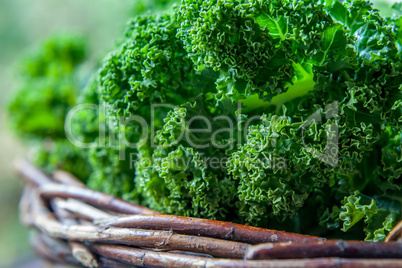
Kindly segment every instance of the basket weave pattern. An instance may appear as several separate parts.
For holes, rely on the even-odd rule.
[[[127,202],[109,195],[90,190],[70,174],[60,171],[48,175],[26,161],[19,161],[16,166],[19,173],[26,179],[27,183],[20,204],[20,217],[22,222],[34,230],[32,244],[37,254],[42,258],[52,263],[65,263],[83,267],[243,267],[402,267],[402,222],[391,232],[384,243],[373,243],[353,241],[327,240],[321,238],[211,220],[164,215],[144,207]]]

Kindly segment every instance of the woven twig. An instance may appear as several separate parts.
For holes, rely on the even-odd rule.
[[[71,249],[73,257],[79,261],[83,266],[88,267],[95,268],[99,266],[96,259],[88,248],[83,244],[78,242],[70,241],[68,243]],[[73,225],[79,223],[73,218],[69,212],[68,212],[61,206],[64,202],[61,198],[56,198],[51,201],[51,206],[55,214],[63,225]]]
[[[394,241],[398,241],[402,242],[402,221],[390,232],[385,241],[388,242]]]
[[[401,267],[401,260],[393,259],[352,259],[330,258],[304,259],[280,260],[254,260],[256,261],[242,260],[216,259],[199,257],[192,257],[187,255],[158,252],[148,250],[131,248],[121,246],[107,245],[100,245],[94,244],[93,248],[96,253],[105,258],[124,263],[142,267],[212,267],[244,267],[248,268],[255,267],[269,267],[273,268],[292,267],[306,268],[345,267],[357,268],[364,267]]]
[[[168,215],[137,215],[131,216],[98,220],[94,222],[104,226],[151,229],[164,230],[171,230],[178,233],[195,235],[200,236],[204,236],[237,241],[252,244],[256,244],[268,242],[284,242],[288,241],[297,242],[304,242],[321,241],[325,239],[316,237],[265,229],[226,222],[212,220],[192,218]]]
[[[321,238],[218,221],[166,215],[161,214],[147,208],[127,202],[109,195],[90,190],[72,175],[62,171],[55,172],[51,177],[26,161],[19,161],[16,168],[26,179],[28,183],[20,203],[21,222],[39,231],[33,242],[37,254],[48,261],[88,267],[130,267],[134,266],[147,267],[369,267],[373,266],[402,267],[402,243],[395,242],[377,243],[326,240]],[[388,236],[387,241],[397,241],[400,237],[400,225]]]
[[[359,241],[352,241],[332,240],[334,241],[317,242],[313,242],[301,244],[285,243],[276,243],[262,244],[250,247],[245,258],[248,259],[283,259],[306,258],[329,257],[356,258],[401,258],[402,250],[402,243],[394,242],[385,243],[367,242],[363,243]]]

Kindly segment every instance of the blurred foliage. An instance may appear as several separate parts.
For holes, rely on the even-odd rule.
[[[148,10],[154,10],[161,11],[169,6],[174,3],[180,3],[180,0],[139,0],[134,2],[132,10],[132,14],[134,15],[142,13],[147,11]]]
[[[380,10],[380,14],[384,17],[391,17],[395,11],[392,7],[392,3],[396,2],[400,2],[399,1],[387,0],[372,0],[373,4],[374,7]]]
[[[73,35],[59,35],[48,39],[43,42],[34,53],[31,53],[22,63],[20,69],[20,76],[23,83],[22,87],[16,92],[9,106],[11,123],[13,123],[13,127],[21,136],[28,135],[41,139],[48,138],[64,138],[64,121],[68,112],[74,103],[79,92],[79,84],[75,76],[76,67],[85,59],[86,43],[84,37]]]

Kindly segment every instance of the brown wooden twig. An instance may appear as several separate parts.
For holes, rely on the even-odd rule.
[[[33,197],[33,191],[32,187],[26,186],[23,191],[22,196],[19,203],[19,218],[20,220],[25,226],[34,227],[32,218],[31,213],[31,204]]]
[[[385,240],[385,242],[397,241],[401,241],[402,243],[402,222],[401,220],[394,229],[390,232]]]
[[[310,236],[291,233],[248,226],[227,222],[203,219],[166,215],[152,215],[148,216],[140,215],[130,216],[114,218],[97,221],[95,222],[103,226],[108,226],[145,229],[164,230],[171,230],[178,233],[193,235],[212,237],[221,239],[232,240],[246,243],[255,244],[270,242],[283,242],[287,241],[298,242],[321,241],[326,239]]]
[[[131,268],[134,266],[120,262],[115,261],[107,258],[101,257],[99,258],[99,262],[102,268]]]
[[[77,242],[69,242],[72,252],[73,257],[79,261],[84,267],[95,268],[99,267],[98,261],[96,259],[90,251],[84,244]]]
[[[71,225],[63,225],[52,217],[50,213],[39,199],[34,204],[34,213],[33,217],[35,226],[44,233],[53,237],[73,241],[107,243],[111,243],[155,248],[167,250],[178,250],[189,251],[223,257],[234,258],[242,258],[250,245],[248,244],[211,238],[182,235],[167,231],[159,231],[110,227],[102,228],[95,226]]]
[[[79,265],[79,262],[74,258],[70,249],[66,242],[61,241],[45,235],[44,234],[35,232],[31,237],[31,243],[37,255],[41,256],[44,259],[49,261],[53,263],[62,263],[75,265]]]
[[[86,246],[79,242],[69,241],[69,245],[71,249],[73,257],[81,263],[84,267],[95,268],[99,267],[97,260]],[[51,205],[54,211],[58,218],[63,224],[68,225],[77,224],[77,221],[72,218],[70,214],[60,205],[63,204],[64,200],[57,198],[51,201]]]
[[[76,265],[80,263],[87,267],[113,267],[122,268],[135,266],[148,267],[351,267],[402,267],[402,243],[393,242],[383,243],[369,243],[365,242],[325,240],[321,238],[259,228],[224,222],[159,214],[147,208],[129,203],[112,196],[90,190],[68,173],[58,172],[51,177],[24,160],[16,165],[22,175],[27,179],[28,183],[20,203],[21,219],[24,223],[34,227],[42,233],[35,238],[35,249],[40,256],[53,262],[68,263]],[[388,236],[387,241],[397,241],[401,236],[401,222]],[[134,214],[150,214],[148,215],[121,215],[117,213]],[[215,257],[229,258],[220,259]]]
[[[201,262],[205,262],[207,258],[190,256],[178,254],[160,252],[134,248],[119,246],[110,245],[94,244],[92,248],[94,252],[103,257],[117,261],[122,261],[127,264],[142,267],[162,267],[162,265],[165,267],[190,267],[194,265],[194,263]]]
[[[57,182],[67,185],[72,185],[78,187],[86,188],[86,185],[83,183],[77,178],[71,174],[67,172],[60,170],[58,170],[53,173],[53,179]]]
[[[58,197],[65,198],[75,198],[93,205],[125,214],[159,214],[159,213],[142,206],[130,203],[115,197],[81,187],[64,185],[61,188],[60,184],[54,183],[48,175],[25,160],[19,160],[15,162],[15,166],[18,172],[31,183],[41,188],[42,195],[48,198],[54,198]]]
[[[258,261],[260,260],[245,261],[247,260],[214,259],[199,257],[191,257],[187,255],[174,254],[170,253],[149,251],[149,250],[126,247],[122,246],[95,244],[92,247],[97,254],[105,258],[114,260],[141,267],[173,267],[177,268],[192,267],[225,267],[229,268],[240,267],[248,268],[257,267],[286,268],[290,267],[299,268],[313,268],[346,267],[350,268],[373,267],[385,267],[390,268],[402,266],[400,260],[386,259],[356,259],[352,260],[348,259],[332,258],[304,259]]]
[[[58,205],[62,208],[80,217],[91,221],[96,220],[108,218],[109,219],[114,218],[114,216],[101,210],[87,204],[83,202],[73,199],[69,199],[65,200],[58,201]]]
[[[18,159],[20,160],[15,161],[14,165],[18,173],[24,177],[27,181],[27,182],[32,184],[36,186],[46,185],[47,184],[52,183],[52,181],[49,177],[49,176],[26,160],[22,159]]]
[[[400,268],[401,264],[400,260],[390,259],[355,259],[329,258],[318,258],[316,259],[305,259],[283,260],[255,261],[247,261],[225,260],[210,260],[206,262],[205,266],[198,266],[201,267],[209,267],[232,268],[242,267],[247,268],[258,268],[256,267],[265,268],[267,267],[274,268],[344,268],[380,267],[393,268]]]
[[[142,206],[133,204],[118,198],[114,197],[110,195],[94,191],[89,189],[73,186],[62,185],[61,188],[59,184],[49,183],[50,184],[42,185],[39,189],[41,195],[46,198],[54,198],[58,197],[65,198],[74,198],[92,205],[96,207],[113,210],[113,211],[126,214],[144,214],[146,215],[159,214],[158,212],[154,211]]]
[[[313,242],[301,244],[277,243],[272,243],[262,244],[250,247],[246,254],[245,258],[250,260],[275,259],[315,258],[322,257],[360,258],[402,258],[402,243],[394,242],[384,243],[368,242],[335,240],[329,240],[327,241]]]
[[[35,221],[35,225],[43,232],[54,237],[75,241],[121,244],[124,245],[131,245],[141,247],[147,247],[168,250],[178,250],[189,251],[222,257],[233,258],[242,258],[250,245],[242,243],[221,240],[210,238],[180,235],[165,231],[157,231],[136,229],[120,228],[107,228],[105,229],[94,226],[84,226],[80,225],[68,226],[64,226],[48,216],[38,216]]]

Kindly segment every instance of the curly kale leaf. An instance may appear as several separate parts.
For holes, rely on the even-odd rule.
[[[114,195],[133,202],[140,202],[139,192],[137,190],[134,183],[134,165],[131,158],[131,154],[133,151],[124,150],[124,151],[119,150],[119,147],[107,145],[107,148],[94,148],[89,151],[89,162],[93,172],[89,175],[87,184],[92,189]],[[124,156],[122,157],[122,152],[124,152]]]
[[[53,172],[56,170],[63,170],[74,175],[82,181],[86,183],[88,178],[93,171],[89,161],[87,151],[72,144],[67,140],[60,140],[53,142],[48,140],[48,141],[33,144],[33,149],[30,155],[30,159],[37,165],[49,172]]]
[[[136,0],[138,1],[134,1],[131,14],[135,16],[148,11],[151,10],[154,12],[157,11],[163,11],[170,7],[173,4],[181,2],[178,0]]]
[[[140,149],[140,159],[136,166],[136,181],[141,187],[145,203],[153,208],[169,213],[181,215],[203,217],[215,219],[225,219],[236,216],[234,205],[236,189],[235,183],[230,177],[225,175],[225,166],[221,163],[226,156],[226,151],[231,150],[234,145],[235,137],[232,137],[230,126],[235,119],[233,117],[236,107],[229,101],[216,106],[213,100],[206,100],[205,96],[201,95],[193,101],[182,105],[171,110],[165,119],[162,129],[158,130],[155,137],[155,147],[145,146]],[[212,135],[215,142],[217,146],[210,146]],[[228,118],[218,117],[226,114]]]
[[[331,175],[334,169],[332,165],[337,161],[336,151],[322,156],[314,157],[314,151],[320,152],[332,147],[331,136],[327,144],[325,128],[319,129],[319,123],[314,121],[306,127],[303,122],[294,121],[285,114],[281,116],[271,114],[262,117],[258,124],[248,128],[247,142],[236,151],[231,154],[227,165],[229,174],[239,181],[238,193],[240,201],[240,212],[246,221],[256,225],[266,225],[269,218],[280,218],[284,220],[291,216],[295,216],[296,212],[303,206],[304,202],[315,188],[319,188],[331,182]],[[309,135],[316,143],[317,147],[310,147],[305,144]],[[331,126],[334,121],[328,120],[327,128]],[[318,143],[316,142],[324,139],[326,142]]]
[[[109,55],[105,61],[99,73],[99,90],[100,96],[110,107],[109,112],[111,116],[115,116],[117,124],[121,123],[123,117],[138,116],[145,120],[148,126],[132,126],[124,130],[117,127],[112,127],[115,133],[124,133],[128,142],[135,143],[142,139],[142,132],[160,129],[163,124],[163,119],[166,115],[165,109],[155,109],[153,114],[151,105],[162,104],[175,105],[184,103],[201,93],[210,91],[215,88],[214,83],[216,76],[213,72],[207,69],[200,73],[195,71],[191,60],[187,58],[182,42],[176,38],[178,23],[171,14],[153,15],[148,14],[132,20],[126,33],[126,39],[119,49]],[[91,162],[95,163],[97,158],[100,159],[97,168],[104,171],[97,173],[110,174],[103,178],[94,179],[95,183],[90,185],[101,185],[100,181],[105,181],[104,185],[109,185],[118,178],[119,174],[124,175],[123,181],[133,180],[134,170],[130,159],[135,159],[139,149],[120,144],[111,149],[105,150],[99,150],[94,154],[99,156]],[[117,160],[120,151],[126,151],[127,155],[125,160],[118,164]],[[127,191],[118,191],[108,187],[117,195]],[[138,188],[132,186],[132,193],[138,192]],[[108,165],[114,166],[114,171],[107,169]],[[151,135],[148,139],[153,139]],[[114,175],[115,179],[111,179]]]
[[[114,115],[112,115],[109,107],[99,100],[99,81],[95,76],[86,88],[81,92],[77,104],[84,106],[75,113],[71,123],[71,133],[75,141],[85,146],[80,149],[84,154],[86,162],[91,171],[85,178],[89,187],[95,190],[111,194],[132,201],[139,202],[139,196],[135,189],[133,177],[134,173],[131,154],[137,150],[126,148],[121,141],[133,139],[137,132],[133,126],[120,126]]]
[[[400,1],[399,3],[395,3],[392,7],[392,9],[394,12],[394,13],[391,18],[388,19],[388,22],[393,26],[395,30],[394,32],[397,43],[397,47],[398,47],[400,54],[402,51],[402,4]]]
[[[192,97],[200,93],[214,89],[215,75],[206,70],[200,75],[194,70],[191,60],[187,58],[182,42],[176,38],[178,23],[171,14],[162,15],[149,15],[138,17],[132,21],[126,34],[126,40],[119,49],[109,55],[100,71],[100,91],[102,99],[106,101],[117,115],[141,115],[148,119],[150,111],[150,105],[159,103],[178,104],[186,102]]]
[[[63,79],[61,81],[44,78],[36,78],[18,90],[14,98],[10,103],[8,108],[10,120],[16,132],[25,137],[56,138],[64,138],[64,120],[69,110],[75,102],[77,91],[76,84],[70,79]]]
[[[346,232],[352,228],[361,221],[364,220],[365,227],[363,230],[366,236],[365,241],[384,241],[387,235],[398,222],[401,216],[400,213],[400,207],[401,203],[396,204],[387,200],[376,199],[377,201],[373,198],[363,195],[357,191],[351,195],[345,197],[340,208],[334,206],[330,217],[323,221],[336,226],[339,222],[343,222],[343,226],[342,231]]]
[[[78,109],[71,120],[70,124],[65,124],[65,117],[75,104],[96,105],[97,101],[97,96],[93,89],[97,88],[95,79],[80,94],[80,96],[74,96],[75,102],[71,102],[65,109],[59,119],[59,124],[56,129],[58,134],[57,138],[49,132],[49,126],[45,126],[46,131],[42,133],[44,141],[35,139],[34,151],[31,159],[38,165],[50,172],[60,169],[64,170],[73,174],[84,182],[88,182],[88,177],[92,174],[93,170],[88,157],[89,150],[80,146],[76,142],[87,144],[95,143],[99,133],[99,125],[98,110],[93,108]],[[49,116],[54,117],[58,107],[66,100],[61,98],[53,100],[53,106],[50,111],[47,109],[41,110]],[[49,89],[49,96],[57,96],[61,92],[55,86]],[[36,123],[41,121],[37,118],[33,117],[31,110],[29,119],[36,119]],[[65,131],[72,136],[73,144],[71,138],[67,139]],[[56,84],[66,85],[62,80],[58,80]],[[47,124],[52,121],[48,118]],[[45,100],[42,94],[42,100]],[[47,106],[43,105],[42,109]]]
[[[21,64],[21,78],[23,81],[21,88],[16,92],[8,107],[10,120],[13,126],[20,135],[30,138],[45,138],[60,139],[64,138],[64,120],[69,110],[75,103],[80,88],[75,73],[80,63],[84,60],[86,44],[83,38],[73,35],[60,35],[46,40],[40,45],[38,49],[29,55]]]
[[[21,76],[25,79],[41,77],[56,78],[64,77],[73,73],[78,64],[82,63],[86,57],[87,47],[86,40],[81,36],[74,34],[65,34],[63,35],[57,35],[43,41],[37,49],[23,59],[20,68]]]
[[[211,66],[215,71],[220,71],[222,74],[218,82],[218,89],[221,89],[220,95],[229,95],[235,97],[239,94],[247,97],[251,94],[259,93],[260,97],[269,98],[272,93],[278,94],[283,91],[286,83],[291,81],[293,76],[293,69],[292,62],[295,58],[291,53],[289,42],[273,37],[256,23],[255,18],[267,6],[257,1],[226,1],[214,0],[208,1],[193,0],[184,1],[178,12],[178,20],[182,23],[177,35],[183,40],[186,50],[199,71]]]
[[[22,112],[15,116],[18,128],[28,134],[60,140],[38,158],[54,167],[63,163],[69,170],[73,154],[85,168],[77,169],[92,188],[136,201],[165,213],[228,220],[268,227],[274,224],[300,232],[336,236],[343,230],[346,237],[366,238],[371,241],[382,241],[401,216],[401,187],[402,163],[401,146],[402,98],[400,13],[386,19],[366,0],[344,1],[183,0],[180,6],[156,15],[147,14],[131,20],[121,45],[106,57],[93,82],[77,97],[74,74],[80,61],[80,49],[67,40],[59,50],[51,46],[36,58],[32,58],[24,74],[40,93],[51,96],[37,102],[35,94],[24,93],[29,101],[16,100],[12,110]],[[63,122],[62,115],[74,103],[89,103],[97,107],[78,112],[71,125],[73,136],[83,143],[95,143],[99,147],[75,152],[69,148],[63,149],[68,155],[58,154],[65,141],[58,131]],[[39,103],[48,108],[46,114],[49,118],[29,123],[25,117],[34,108],[30,103]],[[143,126],[129,119],[141,117],[149,125]],[[153,110],[152,105],[165,106],[160,111]],[[58,90],[51,93],[42,84]]]
[[[130,64],[121,62],[123,52],[119,52],[105,69],[110,73],[100,76],[108,82],[113,78],[119,83],[102,83],[102,93],[117,114],[144,114],[142,105],[169,102],[175,104],[185,103],[202,92],[206,102],[213,98],[216,102],[212,105],[202,106],[199,100],[195,105],[179,106],[169,113],[163,124],[157,117],[159,129],[156,136],[156,149],[151,142],[139,149],[139,161],[136,166],[136,179],[145,203],[156,209],[171,213],[213,217],[221,216],[235,207],[240,221],[265,226],[269,219],[288,218],[303,212],[305,203],[315,191],[329,187],[336,189],[333,199],[339,200],[357,190],[370,194],[378,195],[398,192],[398,145],[390,145],[393,139],[386,129],[392,129],[393,135],[400,132],[401,104],[400,58],[393,29],[367,1],[318,3],[311,1],[201,1],[189,0],[183,2],[166,24],[155,30],[138,22],[127,34],[128,41],[134,39],[133,50],[140,60],[130,57]],[[213,114],[216,106],[224,104],[228,100],[242,103],[242,112],[252,118],[261,112],[267,115],[260,121],[247,128],[247,140],[228,150],[204,148],[195,145],[212,142],[212,136],[190,133],[188,120],[195,115]],[[216,80],[216,86],[200,89],[193,84],[168,91],[182,94],[170,99],[163,87],[176,85],[176,80],[169,76],[164,84],[143,74],[153,74],[156,69],[148,68],[140,74],[130,71],[146,63],[150,53],[144,58],[142,48],[148,52],[150,43],[159,51],[166,43],[154,43],[147,33],[162,30],[170,35],[165,37],[173,43],[168,47],[179,47],[186,70],[195,71],[195,78],[211,82]],[[208,181],[216,182],[216,175],[237,191],[229,207],[221,200],[221,212],[208,202]],[[202,165],[202,157],[211,155],[230,157],[225,168],[212,171]],[[284,159],[283,168],[266,166],[266,158],[270,161]],[[180,138],[183,132],[199,143],[192,144]],[[143,87],[149,81],[155,82],[153,92]],[[139,80],[137,89],[131,85],[128,77]],[[124,44],[121,49],[127,55],[131,48]],[[165,62],[160,58],[152,67],[158,67]],[[197,182],[202,182],[200,188],[192,188]],[[207,209],[201,210],[199,198]],[[185,164],[172,166],[175,160]],[[188,77],[181,77],[184,86]],[[221,191],[221,183],[214,187]],[[205,70],[210,75],[205,79]],[[390,158],[385,155],[392,151]]]

